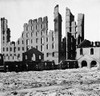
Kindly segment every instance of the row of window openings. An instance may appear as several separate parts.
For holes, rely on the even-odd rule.
[[[41,44],[45,43],[44,42],[44,39],[42,37],[41,39]],[[29,45],[29,40],[26,40],[26,44]],[[36,38],[36,42],[37,44],[39,39],[37,38]],[[31,43],[33,43],[33,40],[31,38]]]
[[[34,53],[31,59],[34,61],[36,60],[36,57]],[[28,56],[26,54],[25,57],[26,61],[28,58]],[[41,55],[39,55],[39,59],[42,59]]]
[[[26,32],[26,36],[27,38],[30,37],[28,32],[27,34]],[[43,35],[45,32],[43,31],[41,31],[41,35]],[[31,38],[33,36],[34,32],[31,32]],[[38,32],[40,34],[38,31],[34,33],[36,33],[36,36],[38,36]],[[46,34],[46,36],[48,32],[46,30]],[[24,34],[23,32],[22,36],[22,38]]]
[[[55,55],[54,51],[53,53],[47,53],[46,56],[49,57],[49,55],[52,55],[53,58]]]
[[[5,37],[3,36],[3,41],[7,38]],[[9,39],[7,39],[7,40],[8,40]]]
[[[44,51],[44,47],[45,46],[41,45],[41,51]],[[37,51],[38,50],[38,46],[36,46]]]
[[[15,58],[13,57],[17,55],[15,55],[13,56],[11,53],[10,56],[7,54],[5,56],[4,54],[4,59],[7,55],[9,60],[11,58],[9,58],[11,55],[13,59]],[[20,58],[22,56],[19,54],[18,53],[17,58]]]
[[[11,50],[12,52],[13,48],[10,47],[10,52]],[[20,47],[18,47],[18,51],[20,51]],[[24,51],[24,47],[22,47],[23,52]],[[5,48],[3,48],[3,51],[5,51]],[[6,51],[8,51],[8,48],[6,48]],[[15,49],[14,47],[14,51],[15,52],[16,47]]]
[[[41,31],[41,36],[45,33],[44,31]],[[36,36],[38,36],[38,33],[40,34],[38,31],[37,33],[36,31]],[[47,35],[47,31],[46,30],[46,35]],[[32,32],[31,35],[32,36],[33,36]]]
[[[35,29],[37,30],[39,27],[41,30],[43,28],[46,26],[47,27],[47,24],[43,25],[41,24],[41,25],[36,25]],[[30,30],[34,30],[34,26],[30,26],[30,27],[27,26],[26,29],[27,32],[30,29]],[[28,28],[30,28],[28,29]]]
[[[41,45],[41,51],[44,51],[44,45]],[[49,45],[47,43],[46,48],[47,49],[49,49]],[[54,49],[54,42],[52,45],[52,49]],[[38,46],[36,46],[37,51],[38,50]]]
[[[41,50],[42,52],[44,48],[42,44],[41,46]],[[46,46],[46,49],[49,49],[48,43]],[[52,49],[54,49],[54,42],[52,45]],[[18,50],[19,52],[21,47],[18,47]],[[12,51],[13,50],[10,46],[10,51]],[[22,47],[22,52],[23,50],[24,52],[24,47]],[[36,49],[38,49],[38,46],[36,46]],[[3,51],[5,51],[5,48],[3,48]],[[8,48],[6,48],[6,51],[8,51]],[[15,47],[14,50],[16,49]]]
[[[44,42],[44,39],[42,37],[41,39],[41,44],[45,43]],[[27,39],[26,42],[27,45],[29,45],[29,39]],[[40,39],[36,38],[36,43],[38,43],[38,40]],[[48,42],[48,38],[46,38],[46,42]],[[31,43],[33,43],[33,40],[31,38]],[[24,44],[24,41],[22,39],[22,44]],[[19,42],[18,40],[18,44],[21,44]]]
[[[20,41],[18,39],[18,44],[20,44]],[[22,39],[22,44],[24,44],[24,41]]]
[[[20,51],[20,47],[18,47],[18,51]],[[22,51],[24,51],[24,47],[22,47]]]
[[[44,42],[44,39],[42,37],[41,39],[41,44],[45,43]],[[26,42],[26,44],[30,45],[29,44],[29,39],[27,39]],[[38,40],[40,39],[36,38],[36,43],[38,43]],[[46,42],[48,42],[48,38],[46,38]],[[33,40],[31,38],[31,43],[33,43]],[[22,44],[24,44],[24,41],[22,39]],[[19,44],[20,44],[19,40],[18,43]],[[53,38],[53,40],[54,40],[54,39]]]
[[[44,38],[41,38],[41,44],[45,43],[44,42]],[[49,42],[48,37],[46,37],[46,42]],[[38,38],[36,38],[36,43],[38,43]],[[52,41],[54,41],[54,37],[52,37]]]
[[[32,30],[34,30],[34,26],[30,26],[30,27],[27,26],[25,27],[26,31],[29,31],[29,29]],[[37,31],[37,24],[35,28]]]
[[[13,56],[12,54],[8,55],[8,54],[3,55],[6,56]],[[20,57],[20,54],[17,55],[15,54],[13,55],[19,57]]]
[[[54,41],[54,37],[52,35],[52,41]],[[38,38],[36,38],[36,44],[38,42]],[[48,42],[48,38],[46,38],[46,42]],[[23,40],[22,39],[22,44],[24,44]],[[32,44],[32,39],[31,42]],[[18,43],[19,45],[19,40]],[[37,32],[36,31],[36,33],[37,33]],[[41,41],[42,41],[42,40],[41,39]]]
[[[90,50],[90,54],[93,55],[94,53],[94,49],[92,47]],[[80,55],[83,55],[83,49],[81,47],[80,51]]]

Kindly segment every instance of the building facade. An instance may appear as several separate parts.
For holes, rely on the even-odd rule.
[[[77,53],[76,58],[78,61],[78,62],[80,69],[82,67],[86,67],[90,68],[95,66],[100,68],[100,42],[91,42],[88,40],[84,40],[78,47],[76,51]]]
[[[66,59],[75,60],[76,56],[76,49],[79,44],[84,40],[84,14],[78,14],[78,16],[77,25],[74,19],[74,16],[71,12],[69,8],[66,8],[66,17],[65,24],[66,38]]]
[[[47,38],[48,38],[48,18],[46,17],[42,18],[44,19],[40,18],[32,20],[29,20],[29,22],[24,24],[24,32],[23,30],[22,35],[17,41],[17,42],[10,41],[10,31],[7,24],[7,20],[5,18],[1,18],[1,52],[4,56],[4,61],[22,61],[22,53],[23,53],[29,50],[34,47],[35,48],[42,52],[46,51],[44,49],[45,44],[44,46],[44,41],[46,42],[48,42],[44,40]]]
[[[62,17],[60,13],[59,12],[59,5],[56,5],[54,8],[54,30],[52,30],[48,31],[48,18],[47,16],[42,18],[43,17],[41,17],[37,19],[32,20],[31,18],[28,22],[29,23],[25,23],[23,27],[23,31],[21,37],[15,42],[10,40],[10,28],[8,27],[8,23],[7,19],[3,18],[1,18],[1,53],[2,53],[4,57],[4,61],[22,61],[23,59],[23,53],[31,52],[28,50],[33,50],[37,49],[41,54],[45,54],[42,56],[45,58],[41,58],[41,60],[48,61],[54,61],[57,65],[60,61],[65,60],[75,60],[76,58],[76,49],[79,44],[84,40],[84,14],[79,14],[78,16],[78,20],[77,25],[74,19],[74,15],[71,13],[70,9],[66,8],[66,19],[65,21],[66,35],[63,39],[62,36]],[[36,60],[32,58],[38,57],[39,59],[39,55],[37,56],[35,52],[34,54],[35,51],[33,51],[33,55],[31,54],[31,60]],[[34,55],[35,54],[35,56]]]
[[[36,49],[37,48],[33,48],[23,53],[22,58],[23,56],[23,61],[30,62],[32,61],[41,62],[41,59],[43,62],[44,58],[44,54]]]
[[[36,49],[44,54],[44,60],[47,61],[47,60],[50,61],[55,61],[53,62],[57,63],[59,62],[61,57],[60,58],[61,54],[60,56],[61,50],[61,39],[62,34],[61,30],[63,29],[61,29],[62,23],[61,25],[62,19],[62,18],[59,12],[59,6],[57,6],[59,5],[55,6],[54,11],[54,31],[50,30],[48,33],[48,18],[47,16],[43,18],[40,17],[40,18],[32,20],[31,18],[28,22],[29,23],[25,23],[23,27],[23,29],[24,29],[20,38],[18,38],[17,42],[11,41],[10,40],[10,29],[8,27],[8,23],[7,19],[3,18],[1,18],[1,52],[4,56],[4,61],[22,61],[23,57],[22,54],[33,48],[37,48]]]

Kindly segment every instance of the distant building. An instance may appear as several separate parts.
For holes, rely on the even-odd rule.
[[[77,61],[78,59],[79,67],[86,67],[90,68],[95,66],[99,67],[100,65],[100,42],[90,42],[90,41],[85,39],[79,46],[78,44],[78,47],[76,51],[77,52],[76,57]]]
[[[65,30],[66,34],[66,59],[75,60],[76,56],[76,49],[79,44],[84,40],[84,14],[78,14],[78,19],[77,26],[75,20],[74,21],[74,16],[71,12],[70,9],[66,8],[66,18],[65,22],[66,26],[65,24],[66,32]]]
[[[34,61],[39,62],[43,60],[44,58],[44,54],[39,51],[35,48],[33,48],[31,49],[24,53],[23,53],[22,57],[23,55],[23,61]]]
[[[18,42],[11,42],[10,39],[10,29],[8,27],[7,20],[5,18],[1,18],[1,52],[4,56],[4,61],[22,61],[22,53],[23,53],[31,49],[31,48],[35,48],[42,52],[46,51],[44,49],[45,44],[44,46],[44,42],[48,42],[46,38],[48,38],[48,19],[49,18],[45,17],[42,19],[43,18],[38,18],[38,21],[37,19],[31,20],[30,18],[29,22],[24,24],[24,31],[22,32],[22,36],[16,41]]]
[[[54,58],[55,58],[57,63],[59,63],[61,60],[61,46],[62,32],[62,18],[59,12],[59,7],[57,4],[54,9],[54,29],[55,39],[54,43],[55,41],[55,45]]]
[[[44,54],[44,60],[52,61],[56,61],[54,62],[57,63],[60,61],[61,57],[60,52],[61,54],[61,41],[62,31],[61,33],[62,27],[61,29],[62,24],[61,21],[62,23],[62,18],[59,12],[59,6],[57,6],[59,5],[55,6],[54,11],[54,31],[50,30],[50,32],[48,32],[48,18],[47,16],[42,19],[41,17],[37,19],[32,20],[31,18],[28,22],[29,23],[25,23],[23,27],[24,27],[24,29],[21,36],[17,41],[18,42],[11,42],[10,39],[10,29],[8,28],[8,24],[7,19],[3,18],[1,18],[1,52],[4,56],[4,61],[22,61],[22,54],[33,48],[37,48],[36,49]]]
[[[62,17],[60,13],[59,12],[59,5],[56,5],[54,8],[54,30],[52,30],[48,31],[48,18],[47,16],[42,18],[41,17],[37,19],[32,20],[31,18],[28,22],[29,23],[25,23],[23,27],[23,31],[21,37],[15,42],[10,40],[10,34],[11,32],[9,26],[8,28],[8,23],[7,19],[3,18],[1,18],[1,53],[2,53],[4,57],[4,61],[22,61],[23,59],[23,53],[28,54],[28,52],[32,55],[30,55],[31,57],[29,58],[33,58],[33,56],[38,56],[35,58],[39,57],[38,54],[36,54],[35,50],[37,50],[37,52],[43,54],[43,58],[41,58],[41,60],[48,61],[54,61],[57,65],[60,61],[65,60],[75,60],[76,58],[76,49],[79,44],[84,40],[84,14],[79,14],[78,17],[78,21],[77,25],[74,19],[74,15],[71,13],[70,9],[66,8],[66,21],[65,19],[66,27],[66,35],[63,39],[62,36]],[[32,51],[32,53],[29,52]]]

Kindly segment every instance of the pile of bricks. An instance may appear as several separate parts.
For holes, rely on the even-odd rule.
[[[16,73],[14,72],[0,73],[0,92],[8,92],[7,95],[7,96],[11,96],[11,94],[18,94],[16,95],[21,96],[20,94],[26,94],[25,95],[26,96],[79,96],[81,95],[74,95],[76,94],[80,94],[82,95],[83,93],[88,94],[92,93],[91,92],[97,96],[100,96],[96,94],[99,92],[100,92],[100,71],[96,70],[88,70],[84,71],[75,69],[71,70],[65,70],[47,71],[43,71],[39,72],[37,71],[31,72],[33,71],[26,72],[22,72]],[[42,90],[36,91],[32,90],[29,92],[19,92],[20,90],[27,89],[42,88],[42,87],[44,88],[53,87],[51,86],[56,86],[58,87],[52,90],[51,89],[47,90]],[[56,95],[59,94],[61,95]],[[61,89],[60,87],[61,85]],[[85,95],[87,96],[89,95]],[[32,95],[33,94],[35,95]],[[51,94],[53,95],[50,95]]]

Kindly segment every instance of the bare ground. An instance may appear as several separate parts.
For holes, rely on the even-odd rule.
[[[13,72],[4,73],[0,73],[0,92],[1,92],[0,96],[100,96],[100,71],[95,68],[90,69],[84,68],[80,69],[76,69],[60,70],[44,71],[38,72],[34,71],[36,72],[29,71],[31,72],[22,72],[17,73]]]

